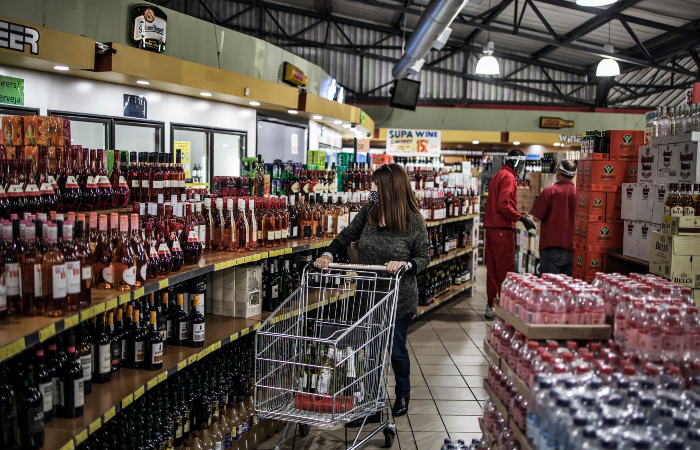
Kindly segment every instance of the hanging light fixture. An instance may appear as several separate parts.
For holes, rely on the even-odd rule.
[[[480,58],[478,62],[475,70],[475,74],[482,75],[498,75],[500,72],[499,64],[497,60],[493,55],[494,49],[494,43],[488,40],[483,47],[484,51],[484,55]]]
[[[597,67],[596,76],[601,77],[614,77],[620,75],[620,70],[618,62],[612,58],[606,57],[600,61]],[[612,44],[604,44],[604,51],[608,53],[614,53],[614,48]]]
[[[619,0],[576,0],[576,4],[580,6],[591,7],[597,7],[604,6],[616,3]]]

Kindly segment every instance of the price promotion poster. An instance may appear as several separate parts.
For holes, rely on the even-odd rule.
[[[185,179],[191,179],[191,169],[190,165],[191,151],[191,142],[181,141],[174,141],[174,147],[176,154],[179,149],[181,152],[181,163],[183,164],[185,175]]]
[[[437,130],[394,129],[387,129],[387,154],[395,156],[426,156],[433,157],[440,156],[441,142],[441,132]]]

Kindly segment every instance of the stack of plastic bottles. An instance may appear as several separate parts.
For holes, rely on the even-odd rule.
[[[548,324],[553,325],[565,325],[569,324],[578,325],[599,325],[605,323],[605,306],[603,294],[600,288],[580,280],[564,275],[545,274],[540,278],[530,274],[509,273],[502,284],[500,298],[500,306],[527,324],[540,325]]]
[[[459,439],[455,442],[449,438],[445,438],[440,450],[490,450],[490,449],[485,439],[480,440],[478,439],[472,439],[471,444],[466,444],[463,439]],[[482,440],[484,445],[480,447],[479,445]]]

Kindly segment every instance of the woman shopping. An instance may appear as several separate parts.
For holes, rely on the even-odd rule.
[[[359,263],[370,265],[384,265],[387,272],[394,274],[404,267],[399,289],[391,362],[396,382],[395,390],[396,399],[392,409],[393,417],[402,416],[407,413],[410,396],[410,362],[406,344],[408,329],[413,317],[417,314],[417,305],[418,295],[416,274],[426,269],[430,263],[428,233],[406,173],[401,166],[395,164],[383,165],[372,174],[372,184],[370,192],[372,201],[363,206],[351,223],[336,237],[323,255],[315,261],[316,268],[327,268],[342,250],[354,242],[359,241]]]

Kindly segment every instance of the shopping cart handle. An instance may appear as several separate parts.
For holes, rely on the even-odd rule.
[[[376,271],[385,271],[387,270],[386,266],[382,265],[376,265],[354,264],[343,264],[331,263],[327,266],[332,269],[362,269]]]

